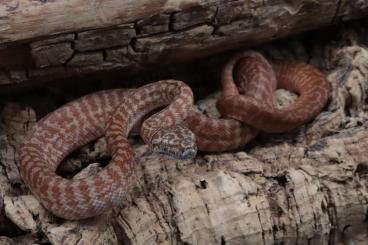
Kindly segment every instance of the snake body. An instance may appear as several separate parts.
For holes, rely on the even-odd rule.
[[[288,130],[299,125],[302,120],[309,121],[326,102],[328,86],[321,73],[311,66],[285,63],[281,65],[270,64],[257,52],[247,52],[233,57],[223,71],[223,82],[224,92],[217,105],[221,114],[231,118],[214,119],[191,109],[193,100],[191,89],[182,82],[171,80],[159,81],[134,90],[115,89],[97,92],[68,103],[40,120],[28,134],[19,150],[20,171],[25,183],[42,204],[46,208],[56,215],[68,219],[81,219],[97,215],[119,204],[124,196],[128,192],[134,177],[134,154],[128,143],[127,136],[134,124],[150,111],[168,104],[170,105],[143,122],[141,129],[141,135],[144,140],[154,151],[166,153],[177,158],[193,158],[197,148],[203,151],[225,151],[237,148],[255,137],[259,130],[272,131]],[[60,162],[74,150],[105,134],[112,158],[108,166],[94,176],[81,179],[66,179],[57,175],[55,171]],[[281,126],[283,110],[274,109],[272,95],[276,87],[276,78],[282,82],[277,85],[300,93],[300,97],[296,104],[285,110],[291,114],[284,117],[291,119],[286,123],[287,127]],[[316,99],[309,100],[313,89],[318,90]],[[251,106],[247,105],[243,108],[244,98],[251,101]],[[308,112],[300,108],[307,105]],[[240,89],[237,88],[234,79],[238,82]],[[271,126],[266,117],[270,118]],[[297,113],[308,114],[301,116]],[[309,112],[312,107],[313,113]]]
[[[150,143],[154,142],[156,135],[162,133],[162,129],[167,129],[183,120],[192,106],[193,99],[191,89],[182,82],[169,80],[153,83],[128,93],[121,90],[114,90],[98,92],[81,98],[65,105],[39,121],[24,142],[20,150],[21,174],[26,184],[46,208],[56,215],[68,219],[81,219],[97,215],[119,204],[129,188],[133,174],[134,156],[127,139],[127,135],[137,120],[149,111],[172,102],[172,104],[142,126],[142,135],[144,139],[148,139]],[[107,142],[110,147],[112,158],[111,162],[101,171],[95,175],[87,178],[70,180],[58,176],[55,172],[57,166],[61,160],[74,150],[94,139],[102,136],[107,128]],[[196,152],[194,138],[188,129],[184,136],[186,140],[183,149],[190,155]],[[118,114],[109,121],[110,116],[121,103],[125,113],[121,119]],[[123,98],[128,98],[125,102]]]
[[[249,50],[248,52],[237,55],[228,63],[224,70],[222,82],[223,84],[223,95],[217,102],[217,108],[222,116],[232,118],[248,124],[259,130],[266,132],[275,133],[287,132],[306,123],[319,114],[326,103],[328,99],[329,86],[328,82],[323,74],[311,65],[295,62],[273,62],[271,71],[268,65],[261,61],[260,54]],[[271,105],[273,99],[272,90],[266,88],[264,93],[265,97],[258,98],[249,93],[241,94],[233,77],[233,71],[234,67],[239,61],[243,61],[238,65],[238,69],[249,79],[262,73],[266,76],[276,77],[278,88],[285,89],[296,93],[300,96],[292,105],[282,109],[278,109]],[[261,72],[262,68],[264,72]]]

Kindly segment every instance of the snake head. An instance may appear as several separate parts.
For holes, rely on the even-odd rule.
[[[176,126],[168,128],[161,129],[155,133],[151,141],[150,146],[153,152],[156,152],[162,154],[167,155],[173,158],[182,160],[187,159],[191,159],[195,157],[197,152],[196,142],[194,133],[187,128],[180,125],[176,125]]]

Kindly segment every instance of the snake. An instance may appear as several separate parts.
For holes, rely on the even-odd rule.
[[[320,83],[325,83],[322,74],[314,67],[291,63],[280,65],[271,64],[260,54],[254,51],[248,51],[235,56],[226,65],[222,76],[223,94],[217,103],[218,110],[227,117],[219,118],[211,118],[193,109],[193,92],[184,82],[176,80],[164,80],[148,84],[134,90],[116,89],[94,92],[66,104],[39,120],[28,133],[18,151],[20,166],[20,173],[26,185],[45,208],[58,217],[71,220],[83,219],[99,215],[119,205],[131,189],[134,178],[135,155],[128,141],[128,136],[133,127],[148,113],[159,108],[159,111],[145,119],[140,127],[140,135],[152,151],[168,155],[172,158],[181,160],[195,158],[197,151],[217,152],[233,150],[253,139],[263,127],[257,125],[265,123],[262,118],[272,112],[281,113],[273,106],[273,93],[282,79],[282,87],[300,92],[301,102],[289,109],[291,115],[296,115],[300,111],[304,113],[299,107],[304,106],[316,108],[316,100],[304,100],[304,85],[310,81],[314,84],[306,93],[314,87],[320,90]],[[66,179],[56,173],[57,167],[72,151],[104,135],[111,154],[110,163],[95,175],[79,179]],[[236,115],[235,110],[243,111],[241,103],[243,97],[252,99],[252,107],[247,107],[246,111],[251,112],[259,107],[261,120],[253,124]],[[303,77],[296,71],[292,72],[286,67],[303,69]],[[319,97],[319,111],[327,99]],[[299,119],[287,124],[295,127],[301,123]],[[314,83],[314,79],[318,79],[319,83]],[[267,131],[270,125],[266,125]]]
[[[319,114],[328,101],[329,95],[329,84],[324,74],[311,65],[295,61],[269,62],[262,57],[262,55],[254,51],[247,51],[234,56],[227,64],[222,75],[223,94],[217,101],[217,108],[221,115],[225,117],[235,119],[252,126],[258,130],[270,133],[282,133],[290,131],[308,122]],[[263,73],[276,79],[276,88],[283,89],[296,93],[299,96],[293,104],[285,108],[279,109],[271,105],[274,95],[271,86],[259,89],[269,89],[264,92],[265,97],[257,97],[248,92],[243,93],[242,84],[247,83],[246,79],[251,79],[259,73]],[[239,72],[237,76],[240,81],[239,89],[234,79],[233,70],[236,65]]]

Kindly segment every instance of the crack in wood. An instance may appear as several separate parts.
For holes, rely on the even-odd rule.
[[[334,15],[331,20],[330,23],[333,24],[337,21],[337,20],[340,10],[343,0],[337,0],[336,3],[336,7]]]

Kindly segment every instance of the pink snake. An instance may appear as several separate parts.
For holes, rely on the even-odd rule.
[[[229,151],[245,144],[256,136],[259,130],[270,132],[285,132],[306,123],[319,113],[327,101],[329,86],[322,73],[311,66],[299,63],[283,63],[270,65],[265,58],[256,52],[248,51],[235,56],[225,68],[223,75],[224,92],[217,105],[222,115],[231,118],[221,119],[210,118],[192,110],[193,96],[190,88],[182,82],[174,80],[159,81],[134,90],[127,91],[122,89],[102,91],[87,95],[63,106],[40,120],[28,134],[19,151],[20,171],[25,183],[43,206],[57,216],[67,219],[82,219],[98,215],[118,205],[130,189],[134,179],[134,154],[128,142],[127,137],[133,125],[149,112],[164,105],[170,105],[143,122],[140,135],[153,151],[169,154],[176,158],[194,158],[197,149],[204,151]],[[74,150],[105,134],[112,158],[108,166],[94,176],[83,179],[66,179],[57,175],[55,171],[60,162]],[[278,80],[278,86],[296,92],[300,95],[294,105],[282,110],[274,109],[272,95],[276,88]],[[233,78],[234,70],[236,79],[243,94],[239,93]]]

